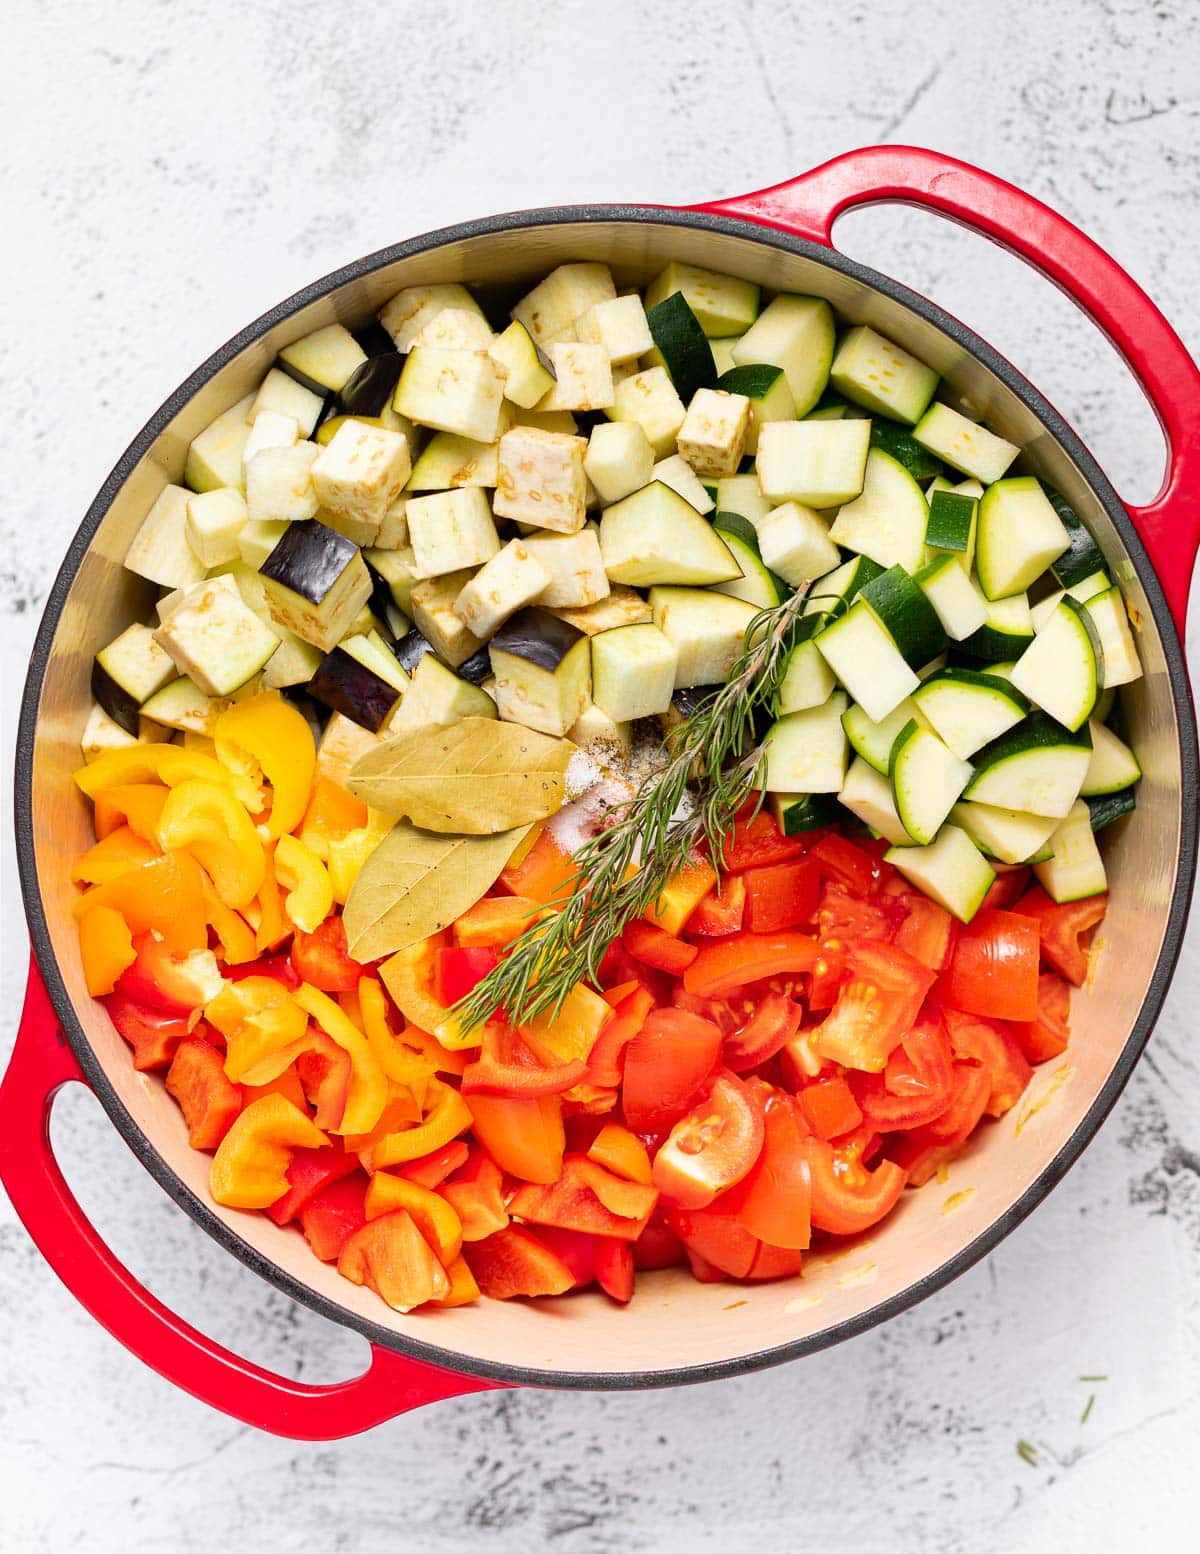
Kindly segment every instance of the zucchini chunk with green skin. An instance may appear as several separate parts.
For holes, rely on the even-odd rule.
[[[1069,537],[1070,547],[1051,564],[1051,570],[1059,585],[1068,590],[1096,574],[1105,571],[1107,563],[1096,541],[1060,493],[1049,487],[1044,487],[1047,498],[1060,519]]]
[[[314,700],[347,717],[373,733],[379,731],[400,698],[400,692],[357,654],[340,645],[325,656],[309,684],[308,693]]]
[[[843,788],[848,758],[848,747],[841,719],[848,700],[843,693],[835,693],[824,705],[784,716],[772,725],[763,740],[765,763],[764,787],[767,792],[799,793],[837,793]]]
[[[1089,806],[1082,798],[1074,804],[1051,838],[1052,857],[1034,865],[1035,877],[1055,903],[1068,903],[1104,892],[1108,887],[1104,864],[1095,839]]]
[[[913,430],[914,439],[953,468],[988,485],[1000,479],[1019,453],[1018,447],[944,404],[935,403],[926,411]]]
[[[599,423],[591,430],[584,462],[585,473],[596,489],[603,503],[611,505],[650,483],[655,459],[654,451],[641,425],[633,421],[609,421]]]
[[[835,344],[835,327],[832,309],[824,299],[782,293],[772,300],[734,346],[733,358],[736,365],[767,364],[783,368],[793,398],[796,417],[805,416],[815,407],[826,388]]]
[[[794,500],[812,508],[829,508],[852,502],[863,491],[868,461],[869,423],[865,421],[819,422],[799,421],[791,422],[771,422],[761,428],[756,461],[758,477],[764,495],[775,504]]]
[[[496,515],[560,533],[577,533],[586,523],[587,479],[584,463],[589,444],[581,437],[517,425],[499,439],[497,484],[493,504]]]
[[[1131,631],[1127,609],[1119,587],[1114,585],[1087,600],[1085,608],[1099,641],[1102,660],[1102,686],[1106,690],[1131,682],[1141,677],[1143,672]]]
[[[843,715],[843,725],[850,743],[856,754],[883,776],[888,776],[892,748],[900,732],[914,719],[922,727],[929,726],[914,697],[906,697],[892,712],[877,722],[871,720],[861,706],[852,703]]]
[[[525,326],[537,344],[544,349],[554,342],[575,339],[574,323],[595,304],[615,298],[616,290],[608,265],[596,262],[575,262],[558,266],[511,309],[511,316]]]
[[[664,458],[674,450],[675,440],[685,416],[685,407],[666,370],[657,365],[626,377],[614,387],[613,403],[608,410],[609,419],[619,422],[635,422],[642,427],[656,458]]]
[[[495,679],[496,704],[500,717],[557,737],[564,736],[590,702],[590,641],[582,632],[541,608],[528,607],[510,619],[488,646]]]
[[[344,326],[334,324],[321,328],[283,348],[279,355],[279,368],[316,394],[339,391],[367,358],[366,353]]]
[[[332,649],[370,598],[372,583],[359,551],[349,540],[315,519],[290,524],[260,569],[272,619],[326,652]]]
[[[189,546],[186,536],[187,503],[191,494],[184,486],[167,485],[159,495],[143,520],[123,559],[125,567],[136,574],[167,589],[186,588],[204,578],[206,567]]]
[[[1062,598],[1069,597],[1082,604],[1106,591],[1112,584],[1107,572],[1102,571],[1093,574],[1066,589],[1057,589],[1030,608],[1035,631],[1040,631]]]
[[[760,517],[770,511],[772,504],[763,494],[757,475],[751,473],[719,479],[716,484],[716,509],[723,514],[736,514],[753,523]]]
[[[645,306],[649,310],[677,292],[682,295],[707,336],[717,338],[741,335],[753,324],[759,313],[760,287],[755,283],[678,261],[671,261],[646,289]]]
[[[1086,797],[1093,832],[1097,832],[1114,823],[1136,808],[1136,796],[1132,787],[1112,793]]]
[[[891,847],[884,859],[891,864],[907,879],[963,923],[970,923],[995,880],[995,872],[964,830],[947,822],[933,843],[918,847]]]
[[[838,801],[835,796],[828,794],[795,794],[771,793],[768,797],[768,806],[783,835],[794,835],[836,824],[840,817]]]
[[[925,536],[929,510],[924,493],[902,465],[880,449],[871,449],[867,457],[861,494],[841,507],[831,529],[831,538],[840,546],[866,556],[885,568],[898,564],[911,574],[919,571],[925,560]],[[840,423],[854,429],[868,424],[863,422]]]
[[[692,396],[677,437],[678,454],[699,475],[713,478],[728,477],[736,474],[746,447],[751,411],[750,401],[745,395],[711,387],[700,387]]]
[[[649,602],[654,623],[672,643],[676,654],[675,688],[679,690],[697,686],[719,685],[726,680],[731,666],[743,650],[746,632],[757,611],[742,600],[704,589],[660,586],[650,589]]]
[[[859,755],[851,765],[838,797],[841,805],[892,845],[912,845],[913,840],[906,830],[896,808],[889,780]]]
[[[838,565],[840,557],[826,521],[812,508],[793,501],[784,503],[752,522],[764,563],[793,587],[825,575]]]
[[[921,683],[888,632],[864,601],[859,599],[844,614],[820,631],[815,638],[818,647],[836,676],[873,721],[880,722]]]
[[[190,442],[185,463],[184,482],[193,491],[199,493],[225,486],[241,488],[243,484],[244,451],[251,429],[247,417],[256,397],[251,393],[217,417]]]
[[[756,452],[762,424],[774,421],[789,421],[795,419],[795,403],[782,367],[766,364],[747,364],[732,367],[722,372],[717,384],[718,389],[746,397],[750,404],[750,418],[745,443],[745,452],[752,455]]]
[[[853,556],[851,559],[814,581],[809,590],[802,616],[827,613],[834,616],[844,613],[845,609],[871,580],[881,575],[884,569],[875,562],[864,556]]]
[[[681,400],[686,406],[700,388],[715,387],[717,375],[711,349],[704,332],[682,293],[676,292],[647,308],[647,321],[655,346]]]
[[[1098,639],[1085,607],[1067,595],[1056,606],[1050,617],[1018,661],[1010,679],[1013,686],[1070,730],[1078,729],[1091,715],[1097,698],[1103,661],[1098,651]]]
[[[435,320],[440,313],[448,309],[481,312],[479,305],[466,287],[457,283],[440,283],[408,287],[397,293],[378,312],[379,323],[391,338],[397,351],[407,354],[425,326]]]
[[[823,704],[836,689],[836,679],[813,639],[826,622],[822,615],[802,616],[791,636],[790,643],[775,693],[774,710],[777,717]]]
[[[963,641],[987,623],[986,603],[968,572],[964,570],[958,558],[951,554],[943,554],[918,571],[913,579],[934,610],[946,636],[955,641]]]
[[[91,690],[96,703],[126,732],[136,737],[139,725],[139,710],[146,701],[176,676],[177,670],[173,659],[156,641],[151,629],[140,623],[129,627],[97,654],[92,667]]]
[[[610,581],[640,587],[662,584],[701,585],[727,581],[740,575],[740,569],[723,540],[687,501],[667,485],[657,481],[603,511],[600,528],[600,543],[606,571]]]
[[[524,542],[515,539],[510,541],[478,570],[457,596],[454,609],[476,637],[487,640],[500,625],[520,608],[536,599],[551,582],[550,574]]]
[[[1023,592],[1004,598],[985,602],[987,620],[983,625],[960,642],[959,649],[966,656],[991,663],[1003,663],[1018,658],[1033,640],[1035,635],[1027,595]]]
[[[1030,815],[1017,811],[969,801],[956,803],[951,813],[952,820],[963,827],[984,854],[1007,864],[1021,864],[1041,856],[1059,823],[1056,819]]]
[[[699,478],[692,467],[684,458],[677,454],[658,461],[652,468],[650,483],[658,481],[671,487],[703,516],[713,511],[715,503],[706,486]]]
[[[485,691],[452,672],[430,652],[417,661],[399,707],[393,710],[385,731],[390,737],[407,730],[432,725],[445,725],[470,717],[497,718],[496,704]]]
[[[1094,719],[1088,724],[1093,743],[1092,755],[1080,793],[1086,798],[1117,792],[1131,786],[1140,780],[1142,771],[1134,753],[1116,734]]]
[[[480,352],[422,347],[415,347],[409,352],[394,394],[393,409],[415,422],[483,442],[493,442],[498,435],[504,382],[492,357]]]
[[[1034,477],[1016,477],[995,482],[987,488],[979,504],[975,565],[982,589],[992,601],[1027,589],[1070,544],[1069,535],[1041,487]]]
[[[876,414],[910,424],[919,420],[931,401],[939,380],[937,372],[865,324],[850,328],[839,343],[830,370],[830,385],[847,399]]]
[[[1091,758],[1091,736],[1086,724],[1078,731],[1070,732],[1043,713],[1034,713],[1019,725],[983,748],[974,759],[975,774],[964,793],[965,798],[1005,808],[1061,819],[1066,817],[1080,792]]]
[[[515,319],[489,347],[489,353],[504,379],[504,398],[525,409],[532,409],[553,387],[554,375],[524,324]]]
[[[889,777],[897,812],[906,831],[918,844],[927,845],[934,841],[939,830],[972,776],[971,765],[956,756],[936,735],[913,720],[898,735],[892,749],[889,764]]]
[[[220,575],[193,585],[154,633],[154,641],[169,654],[179,671],[192,679],[207,696],[227,696],[257,673],[279,646],[279,638],[245,603],[234,579],[226,575]]]
[[[986,673],[964,668],[946,668],[938,671],[919,686],[912,700],[932,728],[953,753],[964,760],[1020,723],[1030,710],[1026,698],[1006,680]]]
[[[918,483],[942,476],[945,468],[942,462],[916,441],[908,429],[892,421],[872,420],[870,446],[886,453],[897,461]]]
[[[951,552],[965,558],[968,570],[974,555],[978,503],[974,498],[950,489],[938,489],[928,495],[929,511],[926,528],[925,542],[929,550]]]
[[[860,595],[887,630],[911,668],[919,670],[945,649],[947,638],[936,610],[903,566],[896,564],[863,587]]]
[[[714,591],[730,595],[760,608],[772,607],[782,602],[789,592],[788,584],[767,567],[761,554],[754,525],[735,513],[718,513],[714,519],[714,528],[728,547],[741,570],[742,577],[712,585]]]
[[[616,628],[590,638],[591,652],[592,701],[617,724],[663,713],[670,707],[674,686],[677,653],[669,639],[653,624],[640,624]]]

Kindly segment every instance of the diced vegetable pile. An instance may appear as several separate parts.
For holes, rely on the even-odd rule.
[[[84,974],[144,1070],[163,1070],[197,1149],[211,1150],[213,1198],[300,1227],[319,1256],[399,1310],[586,1287],[628,1301],[637,1269],[687,1263],[699,1280],[794,1276],[810,1243],[867,1229],[954,1158],[978,1125],[1015,1104],[1036,1065],[1066,1048],[1070,985],[1082,985],[1108,885],[1095,833],[1133,809],[1139,763],[1115,730],[1117,688],[1142,674],[1126,609],[1096,542],[1059,493],[1012,467],[1021,450],[941,398],[935,372],[866,325],[840,325],[827,303],[673,262],[640,293],[594,262],[560,265],[498,322],[458,283],[404,289],[360,335],[333,324],[288,345],[259,388],[204,429],[134,537],[125,564],[161,590],[154,622],[133,623],[96,655],[79,787],[93,802],[97,841],[74,868]],[[700,727],[774,620],[787,630],[762,706],[754,797],[726,816],[720,846],[704,845],[539,1013],[524,1012],[533,983],[510,972],[580,887],[572,852],[608,830],[657,780],[639,753]],[[462,1002],[502,986],[490,1018],[467,1021]],[[663,833],[648,825],[637,869],[652,870]]]

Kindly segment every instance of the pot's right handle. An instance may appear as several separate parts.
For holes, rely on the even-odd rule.
[[[370,1365],[362,1375],[331,1385],[309,1385],[276,1375],[220,1346],[164,1306],[118,1261],[95,1230],[67,1185],[53,1153],[48,1129],[54,1096],[67,1083],[85,1079],[63,1034],[36,965],[32,959],[25,1006],[11,1062],[0,1089],[0,1178],[18,1214],[54,1271],[85,1308],[135,1355],[183,1390],[245,1424],[296,1440],[327,1441],[352,1435],[425,1403],[503,1385],[432,1366],[372,1344]]]
[[[880,146],[848,152],[792,180],[756,192],[696,207],[704,211],[746,218],[831,246],[836,217],[856,206],[879,202],[905,203],[935,211],[990,238],[1034,266],[1076,302],[1108,336],[1139,381],[1157,415],[1167,441],[1168,463],[1163,485],[1151,504],[1127,508],[1149,552],[1182,642],[1190,582],[1200,539],[1200,371],[1170,324],[1137,283],[1087,235],[1041,201],[981,169],[925,148]]]

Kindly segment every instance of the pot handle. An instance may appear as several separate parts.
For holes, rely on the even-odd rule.
[[[982,234],[1025,260],[1069,295],[1109,338],[1138,380],[1158,418],[1168,445],[1167,471],[1160,491],[1148,505],[1127,508],[1147,548],[1182,641],[1184,633],[1188,593],[1200,538],[1200,371],[1170,324],[1137,283],[1087,235],[1042,202],[992,174],[935,151],[918,147],[874,146],[847,152],[796,178],[765,189],[691,208],[710,213],[746,218],[832,247],[832,228],[838,216],[856,206],[881,202],[905,203],[934,211]]]
[[[328,1386],[306,1385],[272,1373],[222,1347],[166,1308],[120,1263],[99,1236],[68,1187],[52,1151],[49,1126],[54,1097],[67,1082],[87,1082],[62,1031],[32,956],[25,1003],[12,1059],[0,1089],[0,1177],[17,1213],[53,1270],[82,1305],[130,1351],[178,1387],[244,1424],[296,1440],[325,1441],[348,1437],[423,1404],[491,1388],[497,1383],[446,1371],[372,1344],[370,1368],[359,1376]]]

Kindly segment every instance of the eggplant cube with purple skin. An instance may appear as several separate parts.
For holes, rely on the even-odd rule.
[[[497,515],[558,532],[572,534],[582,529],[586,520],[587,480],[584,465],[588,444],[584,438],[527,426],[515,426],[500,439],[494,508]]]
[[[486,352],[415,345],[408,355],[396,389],[393,404],[395,411],[416,423],[486,443],[494,442],[498,434],[505,381],[495,361]]]
[[[408,499],[406,510],[410,544],[414,553],[416,574],[421,580],[483,565],[501,549],[486,491],[478,487],[465,487]]]
[[[745,395],[702,387],[695,392],[677,436],[678,453],[698,475],[721,478],[735,475],[742,458],[750,423],[750,401]]]
[[[539,596],[551,581],[551,576],[532,549],[520,540],[512,540],[480,568],[455,599],[455,611],[477,638],[489,638],[500,625],[518,610]]]
[[[246,466],[246,502],[248,519],[253,522],[280,522],[301,521],[316,516],[319,506],[312,478],[313,465],[319,450],[315,443],[303,442],[292,446],[266,448],[256,453]]]
[[[411,471],[408,441],[402,434],[349,419],[343,422],[328,445],[321,449],[311,468],[314,488],[321,505],[331,513],[350,520],[360,529],[368,530],[367,543],[376,535],[392,503],[400,493]],[[350,536],[360,543],[357,534]]]
[[[358,548],[350,540],[314,519],[291,524],[259,569],[272,618],[308,642],[328,653],[345,635],[372,595],[372,580]]]
[[[154,634],[154,641],[168,653],[182,675],[187,675],[206,696],[225,697],[252,678],[263,666],[279,646],[279,639],[243,600],[235,580],[226,573],[192,585]]]
[[[580,630],[541,608],[531,607],[520,611],[501,628],[488,647],[495,680],[494,694],[500,718],[561,738],[577,721],[590,701],[590,639]]]

